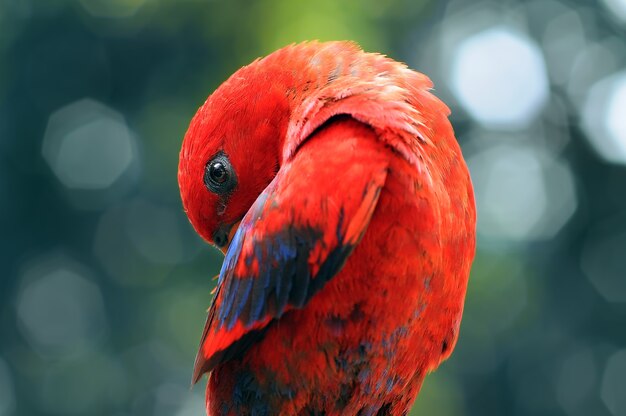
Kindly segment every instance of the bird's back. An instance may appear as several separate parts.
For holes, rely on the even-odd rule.
[[[291,310],[269,325],[245,353],[216,367],[211,374],[207,394],[209,415],[276,415],[280,414],[331,415],[403,415],[410,409],[425,375],[451,352],[457,337],[470,264],[466,260],[473,252],[473,214],[470,209],[471,188],[446,189],[446,174],[427,179],[406,158],[389,148],[370,126],[342,116],[331,122],[307,141],[302,152],[302,168],[314,169],[317,163],[337,164],[336,178],[315,178],[329,188],[317,191],[333,193],[334,181],[342,181],[342,164],[371,164],[370,158],[384,160],[388,167],[386,180],[367,231],[341,270],[301,309]],[[446,223],[446,216],[468,219],[452,229]],[[439,192],[447,192],[448,198],[433,198]],[[447,175],[456,176],[459,172],[448,171]],[[299,163],[296,153],[294,163]]]

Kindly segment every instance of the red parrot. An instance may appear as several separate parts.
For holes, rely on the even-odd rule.
[[[194,228],[204,239],[225,251],[225,257],[195,363],[193,382],[209,371],[206,404],[207,415],[406,415],[415,399],[425,376],[451,354],[458,336],[469,273],[475,250],[475,203],[469,174],[448,119],[449,108],[432,94],[430,79],[383,55],[366,53],[350,42],[309,42],[285,47],[238,70],[211,95],[192,119],[181,148],[178,179],[184,208]]]

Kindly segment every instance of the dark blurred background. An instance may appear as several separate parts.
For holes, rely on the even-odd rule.
[[[176,181],[178,150],[189,120],[208,94],[237,68],[284,45],[307,39],[353,39],[370,51],[380,51],[433,77],[437,93],[452,107],[452,119],[473,176],[479,210],[479,247],[469,289],[461,335],[455,355],[427,380],[412,414],[440,416],[487,415],[626,416],[626,0],[581,1],[371,0],[361,1],[91,0],[0,0],[0,395],[0,415],[124,415],[193,416],[203,414],[203,385],[188,389],[193,361],[222,255],[195,236],[182,211]]]

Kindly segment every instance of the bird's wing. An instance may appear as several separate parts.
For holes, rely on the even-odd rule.
[[[380,152],[381,144],[371,137],[365,140],[363,136],[375,136],[371,130],[354,122],[340,122],[325,128],[309,139],[287,164],[282,167],[276,177],[258,198],[244,217],[229,247],[221,270],[216,293],[210,309],[195,364],[193,380],[197,381],[203,374],[231,357],[250,343],[250,339],[272,321],[290,309],[303,307],[314,294],[339,271],[362,237],[372,216],[387,175],[387,152]]]

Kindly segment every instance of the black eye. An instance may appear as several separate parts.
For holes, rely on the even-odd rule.
[[[227,181],[229,175],[225,166],[219,161],[217,161],[212,163],[209,167],[209,176],[211,181],[221,184]]]
[[[226,194],[233,190],[237,183],[236,176],[228,157],[221,151],[208,162],[205,169],[204,180],[205,186],[212,192],[219,194]]]

